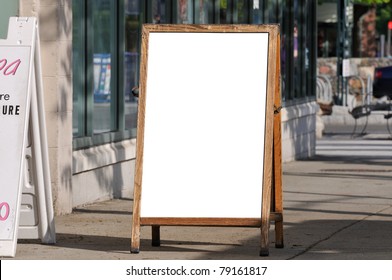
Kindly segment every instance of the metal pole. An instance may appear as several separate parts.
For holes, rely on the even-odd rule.
[[[338,100],[336,100],[339,105],[342,105],[344,87],[343,82],[342,72],[344,53],[344,9],[344,0],[339,0],[337,1],[338,29],[337,52],[337,79],[338,77],[337,88]]]
[[[385,57],[385,35],[383,34],[384,35],[380,35],[380,56],[381,58]]]
[[[391,54],[390,50],[391,52],[391,29],[388,28],[388,33],[387,37],[388,35],[387,42],[387,56],[389,57]]]

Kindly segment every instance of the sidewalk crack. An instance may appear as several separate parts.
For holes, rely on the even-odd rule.
[[[348,225],[345,226],[337,230],[326,237],[312,244],[306,248],[302,251],[287,259],[288,260],[292,260],[308,252],[315,247],[323,242],[328,240],[337,234],[371,217],[377,215],[386,210],[392,208],[392,205],[389,205],[389,206],[378,211],[370,215],[368,215],[359,220],[357,220]]]

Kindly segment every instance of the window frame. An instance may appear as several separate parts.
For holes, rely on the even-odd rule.
[[[78,29],[81,41],[78,47],[84,58],[73,65],[73,74],[77,79],[73,78],[73,83],[77,83],[73,87],[73,95],[77,94],[77,102],[73,102],[73,111],[77,110],[77,119],[72,122],[77,122],[78,132],[75,136],[73,132],[73,150],[77,150],[132,138],[136,138],[136,128],[125,129],[124,98],[124,88],[123,81],[124,67],[122,66],[124,62],[124,35],[120,32],[121,24],[125,19],[125,15],[119,11],[124,11],[124,1],[110,1],[111,9],[111,15],[114,19],[110,27],[112,31],[111,46],[112,51],[111,68],[111,98],[110,123],[112,131],[100,133],[94,133],[93,121],[94,99],[94,91],[93,56],[91,56],[93,48],[92,27],[87,26],[87,22],[91,21],[91,11],[88,0],[77,1],[77,8],[81,9],[81,18],[77,20]]]

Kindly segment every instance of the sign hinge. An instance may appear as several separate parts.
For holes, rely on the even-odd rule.
[[[274,114],[279,114],[282,108],[282,106],[276,107],[278,106],[274,105]]]

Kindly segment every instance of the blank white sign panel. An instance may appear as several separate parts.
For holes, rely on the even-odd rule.
[[[146,86],[145,95],[146,100],[144,130],[141,217],[182,217],[261,218],[266,111],[267,66],[268,56],[268,33],[179,33],[151,32],[149,36]]]

